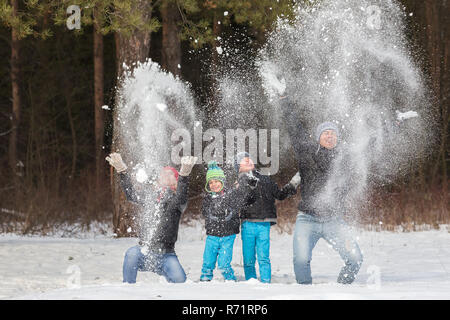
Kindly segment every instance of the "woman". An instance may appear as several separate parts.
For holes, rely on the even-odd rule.
[[[116,169],[120,176],[120,182],[128,200],[143,205],[145,212],[144,220],[149,221],[149,230],[140,233],[140,244],[131,248],[126,251],[123,266],[123,282],[136,283],[137,271],[151,271],[164,276],[169,283],[181,283],[186,281],[186,275],[178,259],[174,249],[179,227],[180,218],[187,205],[188,197],[189,175],[198,158],[189,156],[181,158],[181,167],[180,172],[171,167],[164,167],[159,174],[158,183],[158,196],[151,192],[151,198],[139,195],[134,189],[127,171],[127,167],[118,153],[113,153],[105,159]]]

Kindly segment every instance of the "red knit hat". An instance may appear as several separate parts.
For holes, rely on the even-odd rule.
[[[177,170],[175,168],[168,166],[164,167],[163,167],[161,171],[167,170],[172,171],[177,181],[178,181],[179,174]]]

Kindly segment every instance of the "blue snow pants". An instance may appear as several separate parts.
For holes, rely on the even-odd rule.
[[[245,277],[246,281],[253,278],[257,279],[255,265],[257,257],[259,267],[260,277],[260,281],[264,283],[270,283],[271,281],[270,243],[270,232],[271,222],[255,222],[245,221],[242,223],[241,234],[243,250],[243,256]]]
[[[213,271],[216,266],[216,261],[218,268],[221,272],[225,280],[236,280],[231,264],[233,253],[233,247],[236,235],[232,235],[223,237],[220,237],[208,235],[206,239],[205,247],[203,257],[203,263],[202,267],[200,281],[207,281],[212,280],[213,276]]]

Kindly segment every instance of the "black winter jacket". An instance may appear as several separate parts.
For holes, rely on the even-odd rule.
[[[275,202],[275,200],[283,200],[292,195],[295,195],[297,191],[291,184],[287,184],[281,189],[279,189],[278,185],[268,176],[263,175],[254,169],[253,174],[258,180],[256,188],[250,190],[243,207],[240,212],[241,221],[247,220],[252,221],[264,221],[271,222],[272,225],[276,223],[277,217]]]
[[[207,235],[222,237],[238,234],[240,230],[240,222],[239,211],[246,201],[250,191],[255,187],[256,179],[250,179],[248,175],[244,174],[238,178],[239,183],[237,187],[235,187],[220,194],[208,193],[204,196],[202,207],[202,213],[205,219],[205,226]]]
[[[343,215],[352,205],[348,198],[351,193],[356,194],[362,183],[358,180],[365,177],[359,171],[357,163],[359,159],[350,159],[351,154],[344,144],[338,140],[338,145],[332,149],[327,149],[321,146],[309,136],[304,127],[289,111],[294,110],[295,106],[294,102],[287,97],[280,99],[281,108],[283,113],[283,119],[287,127],[291,142],[297,158],[299,171],[301,178],[300,191],[301,199],[298,206],[299,211],[315,216],[324,221],[332,219]],[[389,130],[385,126],[383,134],[387,136],[398,133],[399,127],[394,127]],[[365,155],[367,158],[371,155]]]
[[[294,103],[287,97],[280,100],[283,113],[283,118],[287,126],[288,131],[298,162],[299,172],[301,177],[300,190],[301,198],[298,207],[299,211],[325,219],[328,219],[341,213],[346,192],[345,188],[335,188],[333,194],[328,195],[328,199],[320,197],[324,194],[325,187],[330,176],[334,171],[334,160],[340,156],[342,151],[339,145],[332,149],[327,149],[321,146],[308,135],[304,127],[288,112],[294,108]]]
[[[125,193],[128,200],[142,205],[144,212],[140,222],[141,226],[141,230],[139,230],[140,244],[149,246],[150,250],[157,252],[165,253],[174,252],[175,243],[177,240],[180,218],[186,208],[188,199],[188,195],[189,177],[179,176],[177,189],[175,192],[168,189],[160,196],[153,192],[149,192],[150,196],[140,195],[133,187],[129,176],[125,173],[120,173],[120,179],[121,185]]]
[[[224,237],[239,233],[240,229],[240,222],[238,208],[235,200],[235,196],[233,192],[226,192],[222,194],[217,194],[207,193],[203,199],[202,208],[202,213],[205,219],[206,234],[211,236]]]

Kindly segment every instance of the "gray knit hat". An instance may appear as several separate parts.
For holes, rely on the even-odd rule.
[[[251,158],[249,153],[245,152],[241,152],[236,155],[234,165],[236,172],[239,172],[240,164],[243,159],[247,157],[250,158]]]
[[[321,141],[320,140],[320,137],[323,132],[327,130],[331,130],[335,131],[336,135],[339,136],[339,130],[336,124],[332,122],[324,122],[317,126],[316,131],[315,137],[317,142]]]

